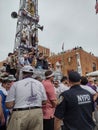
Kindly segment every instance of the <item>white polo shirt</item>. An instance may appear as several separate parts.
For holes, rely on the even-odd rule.
[[[62,83],[60,83],[58,88],[55,89],[57,97],[58,98],[61,93],[65,91],[70,89],[70,88]]]
[[[42,102],[43,100],[47,100],[47,98],[45,90],[41,82],[38,81],[34,79],[30,78],[25,78],[25,79],[15,82],[11,88],[10,89],[8,93],[8,95],[6,99],[6,102],[16,101],[15,102],[14,108],[21,108],[32,107],[37,106],[41,107],[42,106]]]
[[[86,85],[80,85],[82,88],[88,91],[93,95],[96,94],[96,90],[95,92],[93,89]]]

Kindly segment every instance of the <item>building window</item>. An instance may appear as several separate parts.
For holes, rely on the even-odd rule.
[[[94,63],[93,62],[92,67],[93,71],[96,71],[96,64]]]

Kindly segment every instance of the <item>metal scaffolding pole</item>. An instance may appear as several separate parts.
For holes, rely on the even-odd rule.
[[[13,11],[11,15],[13,18],[17,18],[16,34],[15,36],[14,51],[17,51],[18,53],[18,61],[19,59],[24,52],[25,51],[29,52],[29,51],[33,49],[32,48],[35,50],[35,54],[37,57],[38,49],[38,29],[43,30],[43,26],[41,26],[38,24],[39,20],[38,11],[38,0],[20,0],[19,10],[18,13],[14,12]],[[19,64],[18,67],[19,69]]]

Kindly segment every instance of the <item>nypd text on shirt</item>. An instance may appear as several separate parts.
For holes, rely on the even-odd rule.
[[[86,95],[77,95],[78,103],[79,104],[84,104],[92,102],[91,101],[90,97],[87,93]]]

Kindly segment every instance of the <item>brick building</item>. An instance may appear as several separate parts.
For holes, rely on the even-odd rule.
[[[0,67],[2,67],[3,63],[3,61],[0,62]]]
[[[43,54],[48,56],[49,58],[50,54],[50,49],[42,46],[40,45],[38,45],[38,49],[40,53],[41,51]],[[0,62],[0,67],[2,67],[3,63],[4,61],[5,63],[5,60]]]
[[[38,49],[40,53],[41,51],[43,54],[48,56],[49,58],[50,54],[50,49],[42,46],[40,45],[38,45]]]
[[[74,70],[78,71],[81,75],[85,75],[86,73],[91,72],[97,70],[98,70],[98,57],[94,56],[94,55],[83,50],[82,47],[77,47],[79,48],[74,48],[74,49],[63,52],[57,55],[54,55],[49,58],[49,60],[52,64],[52,65],[54,68],[55,70],[56,66],[56,62],[59,62],[61,65],[61,69],[63,74],[67,74],[70,70]]]
[[[56,67],[56,63],[59,62],[61,65],[61,70],[63,74],[67,74],[70,70],[75,70],[79,72],[80,73],[82,74],[80,75],[85,75],[86,73],[91,72],[97,70],[98,70],[98,57],[97,57],[92,54],[87,52],[80,47],[76,48],[71,49],[73,50],[68,50],[64,52],[58,53],[60,54],[54,54],[54,52],[52,56],[50,56],[50,49],[42,46],[40,45],[38,46],[39,52],[43,52],[43,54],[49,56],[49,62],[51,62],[52,66],[54,69],[55,71]],[[5,61],[1,62],[0,63],[0,67],[3,65],[1,64]]]

